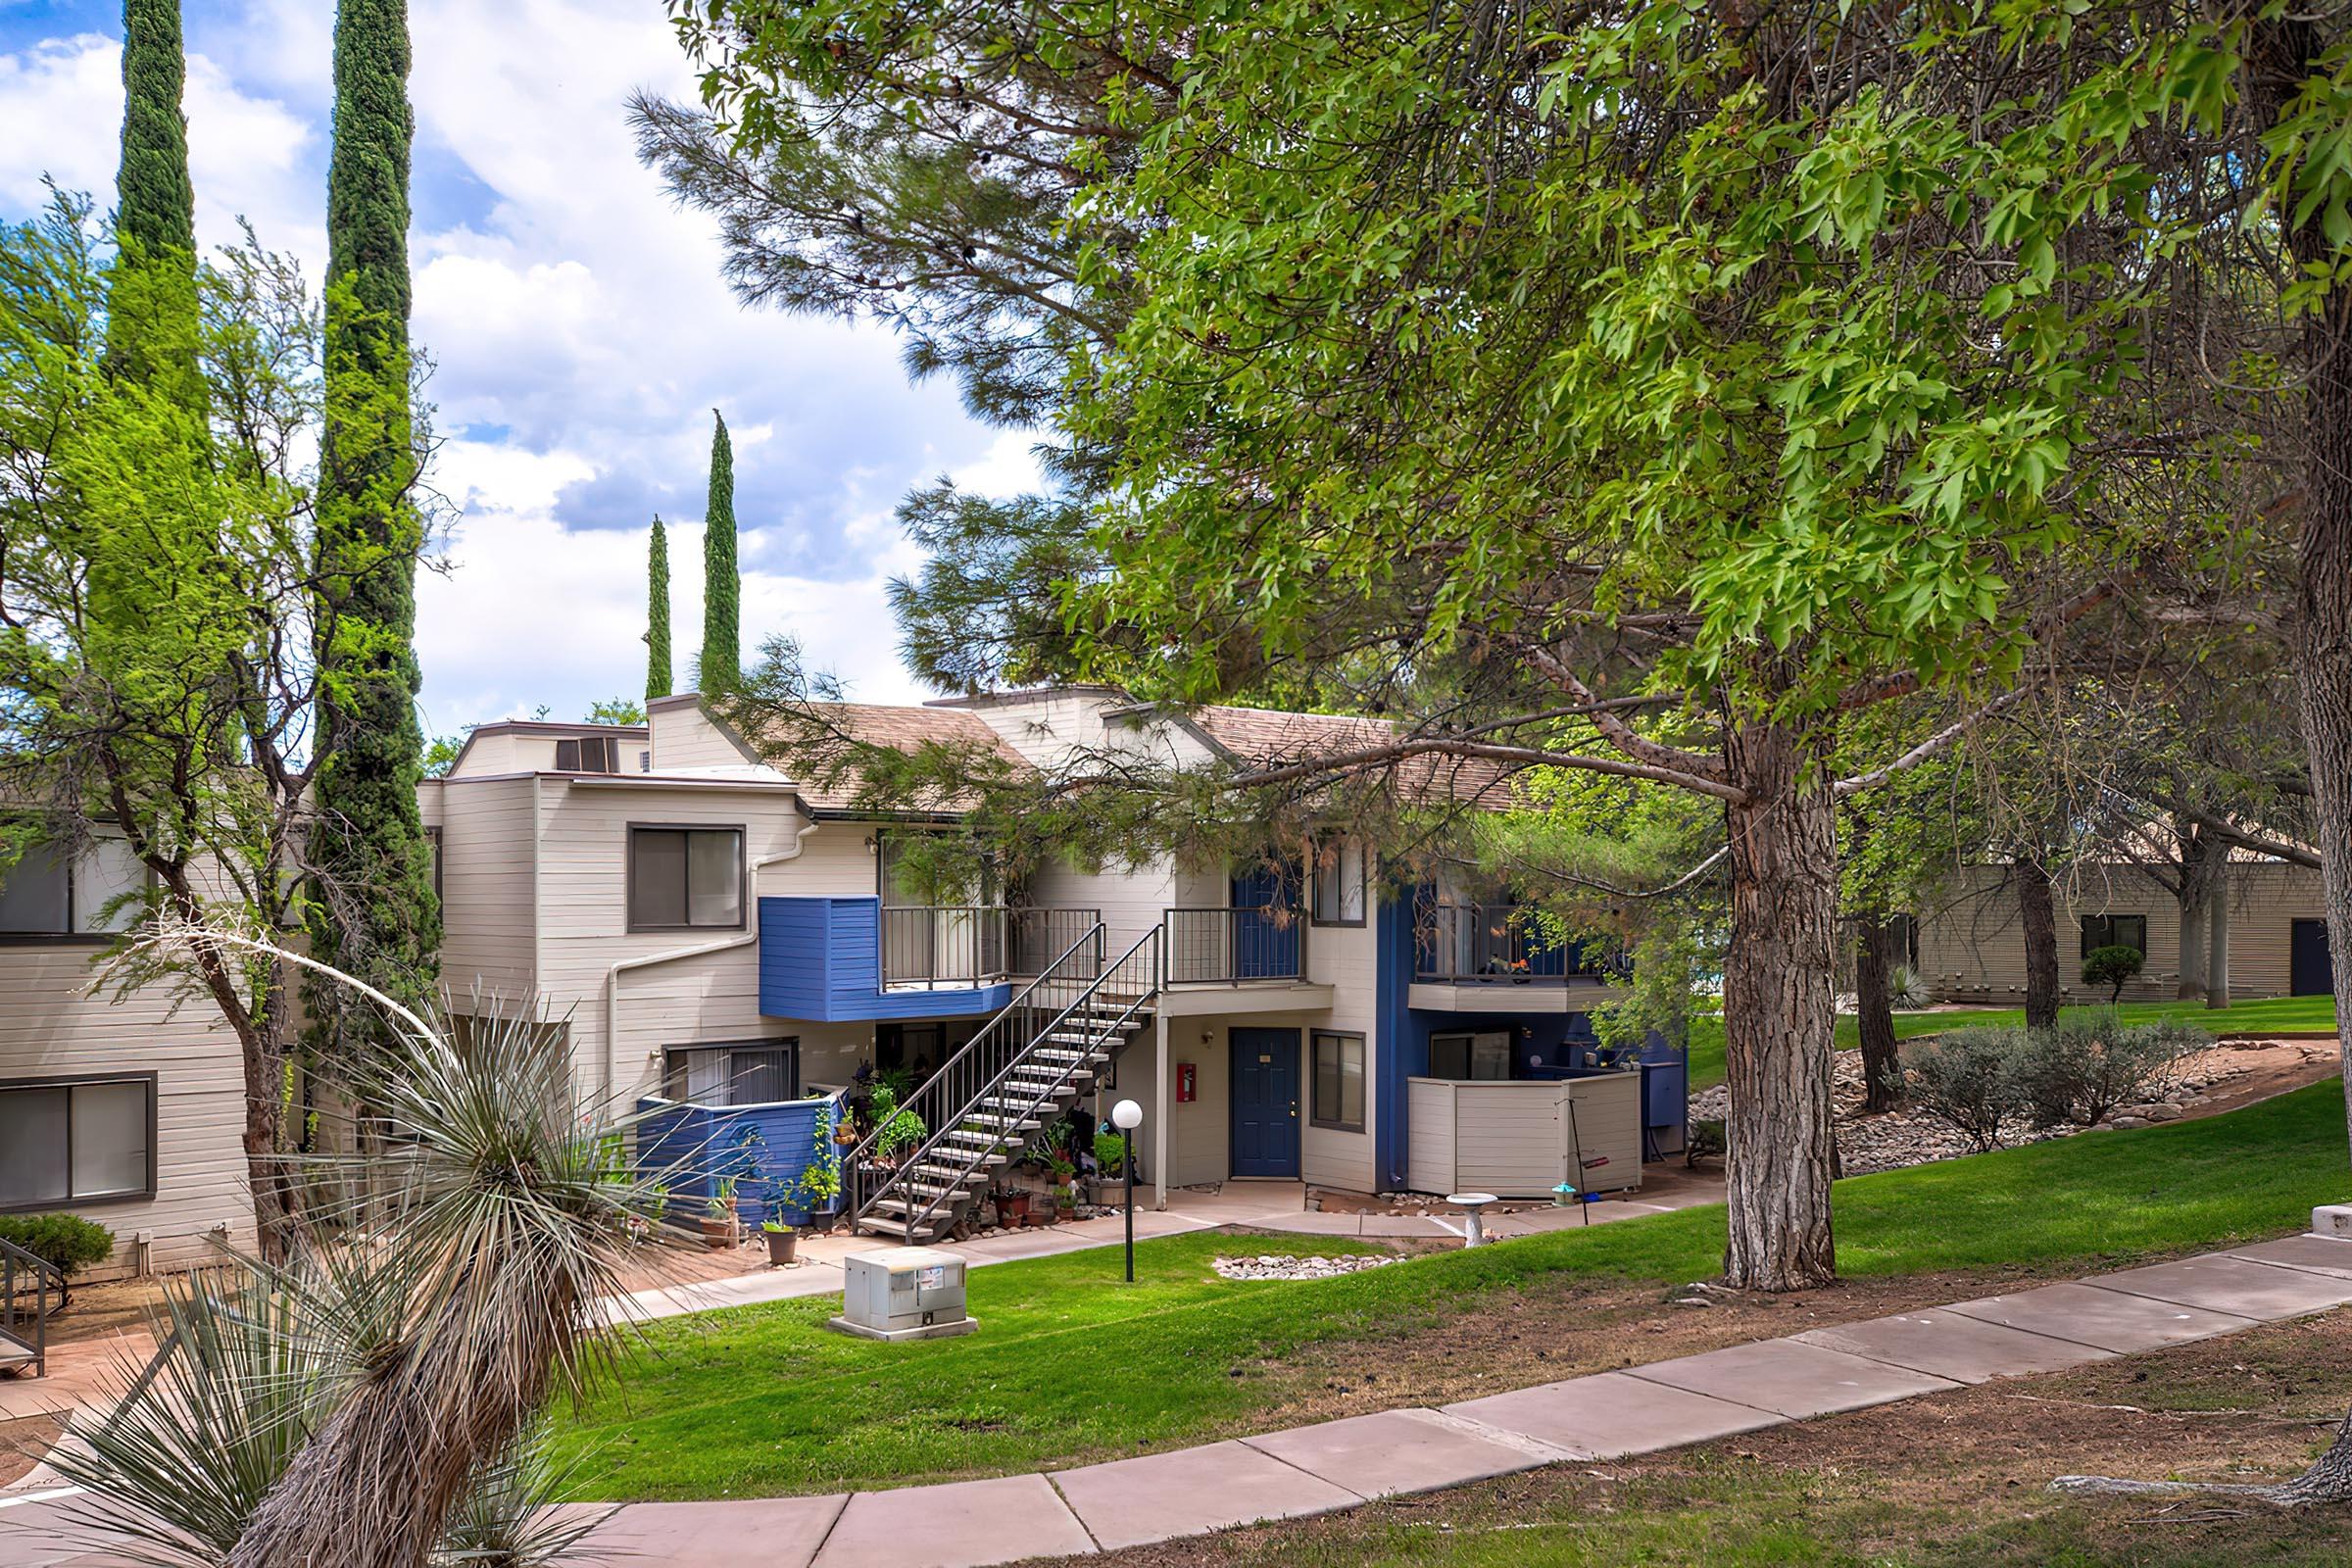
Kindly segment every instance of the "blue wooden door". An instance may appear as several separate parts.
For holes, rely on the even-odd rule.
[[[2297,918],[2290,923],[2290,993],[2296,995],[2328,995],[2334,992],[2328,932],[2326,920]]]
[[[1231,1130],[1230,1160],[1232,1176],[1299,1177],[1300,1036],[1295,1029],[1238,1028],[1231,1030]]]
[[[1232,879],[1233,927],[1232,979],[1279,979],[1299,977],[1300,907],[1298,879],[1261,866]]]

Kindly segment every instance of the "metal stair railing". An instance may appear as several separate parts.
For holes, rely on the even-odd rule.
[[[1091,1072],[1094,1054],[1111,1049],[1158,995],[1161,978],[1161,931],[1156,927],[1139,939],[1060,1012],[973,1102],[974,1106],[994,1099],[1004,1109],[988,1144],[952,1146],[942,1142],[951,1128],[938,1129],[905,1168],[929,1160],[952,1172],[919,1211],[907,1205],[907,1235],[929,1222],[949,1198],[962,1192],[971,1175],[988,1160],[1026,1145],[1032,1136],[1021,1128],[1060,1097],[1077,1073]],[[1011,1073],[1035,1062],[1035,1052],[1049,1044],[1071,1056],[1042,1082],[1010,1084]]]
[[[61,1305],[65,1290],[65,1276],[55,1265],[18,1245],[0,1239],[0,1340],[17,1346],[28,1354],[34,1377],[45,1376],[46,1323],[53,1309],[49,1294],[54,1285]],[[29,1315],[20,1307],[27,1292],[34,1298]],[[29,1323],[29,1337],[19,1325]]]
[[[1031,1048],[1043,1019],[1055,1015],[1073,997],[1102,976],[1106,931],[1099,920],[1067,946],[970,1039],[896,1107],[920,1119],[924,1136],[899,1157],[897,1165],[867,1192],[868,1167],[877,1157],[897,1116],[876,1119],[876,1125],[841,1154],[844,1206],[853,1234],[880,1199],[890,1192],[943,1129],[958,1126],[971,1105],[1008,1065]]]

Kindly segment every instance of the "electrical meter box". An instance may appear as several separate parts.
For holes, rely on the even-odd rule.
[[[938,1249],[907,1247],[852,1254],[844,1260],[846,1283],[843,1314],[828,1320],[831,1328],[859,1337],[889,1341],[951,1337],[973,1332],[979,1324],[965,1312],[965,1259],[957,1253]]]

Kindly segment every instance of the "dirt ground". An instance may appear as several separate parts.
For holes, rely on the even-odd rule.
[[[2267,1562],[2332,1563],[2352,1559],[2352,1508],[2286,1513],[2230,1498],[2061,1497],[2047,1487],[2057,1474],[2107,1474],[2151,1479],[2258,1480],[2295,1474],[2329,1438],[2352,1398],[2352,1366],[2340,1313],[2098,1364],[2067,1373],[1994,1383],[1621,1463],[1562,1466],[1336,1515],[1087,1558],[1118,1568],[1392,1563],[1757,1564],[1937,1565],[2129,1564],[2141,1568]]]
[[[2286,1039],[2222,1040],[2210,1052],[2200,1054],[2244,1069],[2246,1074],[2214,1087],[2206,1103],[2188,1108],[2185,1120],[2223,1113],[2300,1088],[2333,1075],[2340,1067],[2339,1049],[2333,1040]]]

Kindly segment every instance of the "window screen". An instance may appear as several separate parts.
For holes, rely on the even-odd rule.
[[[0,874],[0,933],[25,935],[98,934],[123,930],[136,921],[141,911],[133,902],[109,909],[118,899],[143,889],[147,872],[125,839],[100,835],[90,840],[69,865],[65,858],[49,847],[36,845]]]
[[[1364,1038],[1358,1035],[1316,1032],[1312,1038],[1313,1080],[1310,1117],[1315,1125],[1359,1133],[1364,1127]]]
[[[154,1079],[140,1078],[74,1083],[39,1083],[0,1089],[0,1210],[31,1208],[147,1194],[155,1188],[152,1141]]]
[[[1310,918],[1321,924],[1361,924],[1365,919],[1365,884],[1363,845],[1355,838],[1334,838],[1320,846],[1314,862]]]
[[[66,861],[45,846],[34,845],[0,874],[0,932],[23,934],[63,934],[71,929],[69,879]]]
[[[741,828],[631,828],[630,833],[629,901],[628,923],[632,929],[739,928],[743,923],[743,836]]]
[[[2138,914],[2083,915],[2082,922],[2082,955],[2085,956],[2098,948],[2113,946],[2129,947],[2145,956],[2147,953],[2146,916]]]

